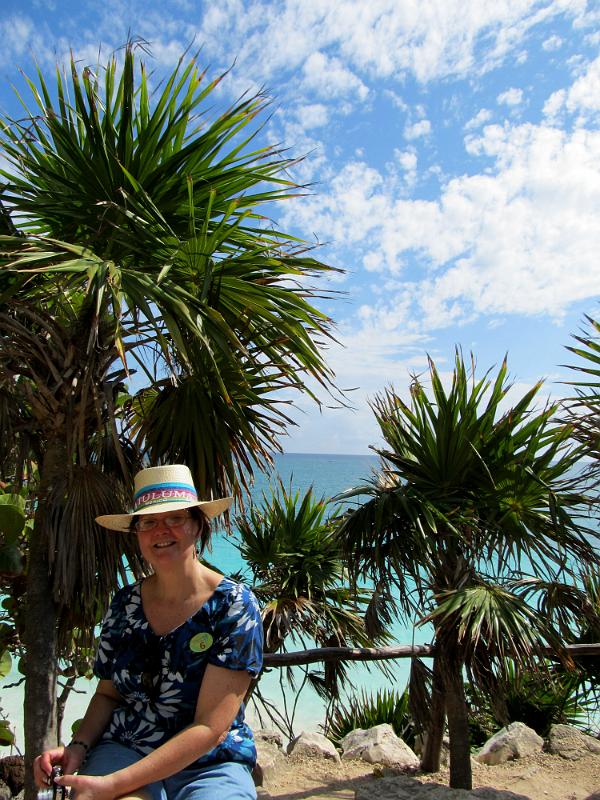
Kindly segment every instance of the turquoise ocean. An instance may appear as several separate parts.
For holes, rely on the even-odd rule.
[[[310,486],[317,497],[331,498],[349,488],[364,483],[378,465],[378,458],[373,455],[277,454],[274,458],[274,469],[267,474],[256,474],[250,498],[255,502],[260,502],[263,493],[270,494],[271,487],[275,488],[279,479],[288,487],[303,494]],[[353,687],[346,687],[349,694],[362,691],[373,692],[385,688],[403,689],[408,679],[409,658],[388,662],[387,676],[373,663],[353,662],[348,672]],[[235,532],[229,535],[219,530],[213,536],[211,552],[206,556],[213,566],[226,575],[244,571],[245,565],[236,546]],[[303,730],[319,731],[324,718],[325,710],[324,703],[310,686],[305,686],[296,705],[293,727],[297,735]],[[19,678],[14,671],[0,682],[0,705],[17,733],[17,742],[22,746],[22,687],[6,688]],[[280,709],[293,707],[297,692],[287,687],[282,691],[280,669],[274,667],[262,677],[260,683],[261,693]],[[68,701],[63,729],[63,738],[69,738],[71,723],[81,716],[94,690],[95,681],[78,681],[77,693],[72,693]],[[396,644],[425,643],[429,641],[429,630],[415,629],[396,623],[390,632]],[[247,714],[254,725],[259,723],[255,713],[250,707]],[[289,642],[288,650],[303,649],[301,644]],[[295,670],[298,686],[301,681],[300,671]],[[320,669],[316,663],[310,669]]]
[[[285,454],[277,454],[272,473],[257,475],[250,499],[259,503],[263,494],[269,495],[279,478],[286,488],[291,487],[302,494],[311,487],[316,497],[328,500],[348,489],[365,483],[377,467],[379,460],[375,455]],[[407,682],[410,665],[410,659],[387,661],[387,674],[374,662],[352,662],[349,671],[349,684],[346,693],[375,692],[379,689],[403,689]],[[294,729],[296,733],[306,730],[319,731],[325,715],[324,703],[310,686],[305,686],[296,707]],[[220,572],[231,573],[244,567],[235,543],[235,537],[221,533],[213,538],[212,552],[206,557]],[[296,696],[294,691],[288,690],[283,693],[280,686],[280,668],[273,668],[260,679],[261,692],[280,708],[284,706],[291,707]],[[430,629],[414,629],[397,622],[390,631],[394,641],[389,644],[429,643]],[[287,651],[304,649],[300,643],[287,642]],[[296,671],[296,685],[300,684],[301,674]],[[310,669],[319,669],[321,665],[313,664]]]

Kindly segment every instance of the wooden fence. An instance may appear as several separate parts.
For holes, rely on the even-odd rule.
[[[346,661],[372,661],[416,657],[434,657],[435,649],[433,645],[401,645],[396,647],[364,648],[332,647],[311,649],[286,653],[264,654],[264,667],[283,667],[308,664],[317,662]],[[564,646],[564,652],[574,657],[585,656],[600,656],[600,642],[590,644],[573,644]],[[557,656],[553,648],[544,648],[544,654],[551,658]]]

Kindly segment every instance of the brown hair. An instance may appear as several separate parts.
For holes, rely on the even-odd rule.
[[[200,554],[202,554],[208,545],[210,540],[211,532],[210,522],[209,519],[199,506],[194,506],[189,509],[191,518],[197,521],[199,527],[197,539],[200,543]]]

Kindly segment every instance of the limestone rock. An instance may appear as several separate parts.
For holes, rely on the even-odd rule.
[[[591,753],[600,755],[600,740],[585,734],[573,726],[562,724],[556,724],[551,727],[548,738],[547,748],[550,753],[559,755],[564,758],[570,760],[577,760]]]
[[[283,737],[279,731],[270,729],[253,729],[254,742],[263,741],[275,744],[280,748],[283,748]]]
[[[276,775],[283,765],[286,757],[282,749],[273,741],[265,739],[257,738],[255,733],[255,743],[257,754],[257,761],[253,771],[253,778],[256,786],[268,786],[270,782]]]
[[[487,741],[476,757],[477,761],[489,765],[496,765],[514,759],[523,757],[536,752],[541,752],[544,743],[542,738],[533,730],[521,722],[515,722],[502,729]]]
[[[404,769],[409,768],[415,769],[419,767],[419,759],[403,740],[396,735],[391,725],[387,724],[382,724],[367,730],[356,729],[345,736],[341,742],[344,759],[361,759],[371,763],[379,763],[389,766],[399,766]]]
[[[323,735],[318,733],[304,731],[288,746],[288,753],[303,754],[313,756],[319,756],[327,759],[331,759],[339,763],[341,760],[339,754],[332,742]]]
[[[450,760],[450,743],[449,736],[443,736],[440,758],[440,767],[448,767]],[[427,740],[427,734],[416,736],[413,749],[416,755],[421,759],[423,754]]]

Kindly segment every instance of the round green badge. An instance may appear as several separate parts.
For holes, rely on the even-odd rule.
[[[192,652],[203,652],[210,648],[213,642],[213,638],[211,634],[205,632],[196,634],[190,641],[189,645]]]

